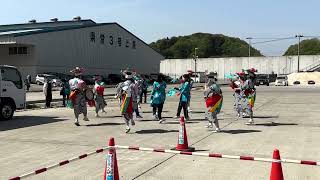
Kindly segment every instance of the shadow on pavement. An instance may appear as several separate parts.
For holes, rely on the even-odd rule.
[[[199,149],[195,149],[195,152],[203,152],[208,151],[210,150]]]
[[[176,122],[170,121],[169,122],[167,121],[163,124],[180,124],[180,122]],[[188,121],[188,122],[185,123],[187,124],[191,124],[200,123],[198,122],[192,122]]]
[[[205,111],[193,111],[189,114],[202,114],[203,113],[204,115]]]
[[[224,130],[220,131],[223,133],[236,134],[254,133],[255,132],[263,132],[259,130],[251,130],[239,129],[237,130]]]
[[[153,111],[142,111],[142,113],[153,113]],[[168,112],[170,111],[168,111],[161,111],[165,113]]]
[[[99,124],[89,124],[85,126],[90,127],[106,126],[121,125],[123,125],[126,123],[101,123]]]
[[[252,118],[262,119],[266,119],[279,118],[279,116],[255,116]],[[244,116],[246,117],[242,117],[245,118],[249,118],[249,116]]]
[[[0,131],[4,131],[16,129],[23,128],[40,125],[53,123],[67,120],[69,119],[62,119],[59,117],[53,117],[35,116],[15,116],[14,119],[6,121],[0,121]]]
[[[119,118],[124,117],[120,115],[116,115],[114,116],[102,116],[99,118]]]
[[[180,132],[177,130],[170,130],[156,129],[151,129],[147,130],[144,130],[136,131],[137,134],[157,134],[155,133],[161,134],[165,133]]]
[[[299,124],[293,123],[280,123],[271,122],[267,123],[256,123],[255,126],[294,126]]]

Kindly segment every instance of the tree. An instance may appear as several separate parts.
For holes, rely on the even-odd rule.
[[[161,39],[157,41],[150,44],[150,46],[158,51],[167,58],[192,58],[194,55],[194,49],[198,48],[197,52],[197,56],[201,58],[216,57],[239,57],[244,56],[242,57],[248,56],[248,44],[244,41],[238,38],[228,37],[221,34],[197,33],[187,36],[183,36],[168,38]],[[260,52],[251,46],[251,56],[262,56]]]
[[[300,46],[300,55],[319,55],[320,53],[320,40],[316,38],[312,38],[314,39],[310,39],[301,41]],[[293,55],[297,55],[298,53],[298,44],[293,44],[295,45],[291,45],[284,54],[286,56]]]

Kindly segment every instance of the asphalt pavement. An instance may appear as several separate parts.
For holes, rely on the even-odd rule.
[[[125,128],[123,119],[120,115],[117,101],[108,98],[107,113],[98,118],[94,116],[94,108],[89,108],[89,122],[80,121],[81,127],[73,125],[74,118],[72,109],[60,108],[29,110],[18,112],[13,120],[0,122],[1,153],[0,160],[0,179],[5,179],[38,169],[97,149],[106,146],[109,138],[114,137],[117,145],[131,145],[145,147],[159,147],[170,149],[176,145],[179,127],[179,122],[172,118],[175,114],[178,103],[178,97],[168,97],[164,107],[165,125],[152,120],[152,111],[149,104],[142,104],[142,114],[144,118],[136,121],[136,125],[129,134],[124,134]],[[195,147],[197,152],[211,152],[224,154],[271,158],[274,149],[278,147],[282,158],[320,161],[319,147],[320,127],[319,117],[320,113],[320,88],[311,87],[307,88],[287,87],[267,87],[259,86],[257,90],[257,96],[254,114],[256,124],[252,126],[245,125],[246,119],[237,119],[233,107],[233,98],[231,90],[223,86],[224,99],[222,111],[219,115],[222,133],[214,133],[204,127],[208,123],[204,118],[205,107],[200,89],[192,92],[192,106],[191,120],[186,123],[189,145]],[[227,180],[231,179],[246,180],[269,179],[271,164],[262,162],[212,158],[125,150],[117,150],[120,179],[158,180],[162,179],[175,180],[185,179],[187,180],[202,179]],[[66,165],[49,170],[41,174],[33,176],[29,179],[102,179],[104,169],[106,153],[100,153]],[[320,167],[283,163],[282,165],[285,179],[318,180],[320,176]]]

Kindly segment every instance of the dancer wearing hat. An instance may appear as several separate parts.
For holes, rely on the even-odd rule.
[[[143,118],[140,114],[139,109],[141,108],[140,103],[140,95],[142,92],[142,85],[141,76],[137,75],[139,74],[134,74],[134,86],[133,103],[133,109],[136,114],[136,118]]]
[[[206,105],[206,106],[208,109],[206,117],[207,118],[209,122],[207,126],[205,127],[210,128],[214,128],[213,131],[216,132],[220,132],[219,122],[217,116],[219,114],[222,107],[223,98],[221,89],[220,88],[218,84],[215,82],[218,80],[214,77],[209,76],[208,78],[210,78],[212,83],[204,92],[204,97]],[[215,128],[213,126],[214,124]]]
[[[74,74],[75,77],[69,81],[70,89],[71,89],[71,93],[69,97],[72,102],[73,107],[74,109],[75,121],[75,125],[80,126],[79,121],[79,115],[82,114],[84,115],[84,121],[89,121],[88,117],[87,116],[87,106],[86,102],[85,93],[86,85],[84,81],[79,78],[81,74],[82,74],[84,70],[82,68],[76,67],[76,68],[70,71],[70,72]]]
[[[99,117],[99,111],[102,110],[102,112],[106,113],[104,109],[107,104],[104,98],[104,89],[105,89],[102,82],[102,77],[100,76],[95,76],[95,84],[94,89],[95,99],[94,97],[95,105],[96,117]]]
[[[163,77],[160,75],[158,75],[157,79],[154,83],[153,85],[153,89],[151,93],[151,105],[153,108],[153,115],[155,120],[159,120],[159,123],[162,123],[166,120],[162,118],[162,112],[165,100],[166,100],[166,93],[165,91],[167,86],[165,82],[163,81]]]
[[[128,70],[126,70],[122,72],[124,75],[126,79],[126,81],[120,84],[117,88],[117,95],[116,97],[120,98],[120,105],[121,103],[120,109],[121,115],[123,115],[126,125],[126,133],[130,132],[130,122],[133,127],[135,124],[135,123],[133,119],[133,97],[132,97],[134,94],[134,82],[132,74],[132,72]]]
[[[234,90],[234,94],[233,95],[235,99],[234,106],[237,113],[237,118],[240,118],[243,114],[241,113],[244,113],[243,107],[241,102],[242,102],[241,89],[242,84],[245,82],[245,74],[241,72],[242,73],[235,73],[237,74],[237,78],[232,82],[231,87]]]
[[[178,107],[176,116],[173,118],[180,118],[180,114],[182,109],[183,109],[185,118],[187,120],[189,120],[188,109],[187,111],[188,103],[188,102],[190,98],[190,92],[191,88],[190,81],[190,75],[188,74],[184,74],[182,77],[182,82],[183,82],[181,87],[179,88],[174,88],[179,91],[180,91],[180,98],[179,105]]]
[[[253,115],[253,109],[256,97],[256,91],[254,83],[256,77],[255,72],[257,72],[258,71],[252,68],[253,69],[244,70],[246,79],[244,82],[241,86],[242,94],[243,99],[244,97],[244,107],[246,112],[249,116],[250,120],[245,124],[250,125],[254,124]]]

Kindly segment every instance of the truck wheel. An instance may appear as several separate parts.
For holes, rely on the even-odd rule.
[[[6,103],[0,105],[0,119],[3,120],[8,120],[12,119],[12,118],[14,114],[14,107],[11,103],[7,102],[4,102]]]

